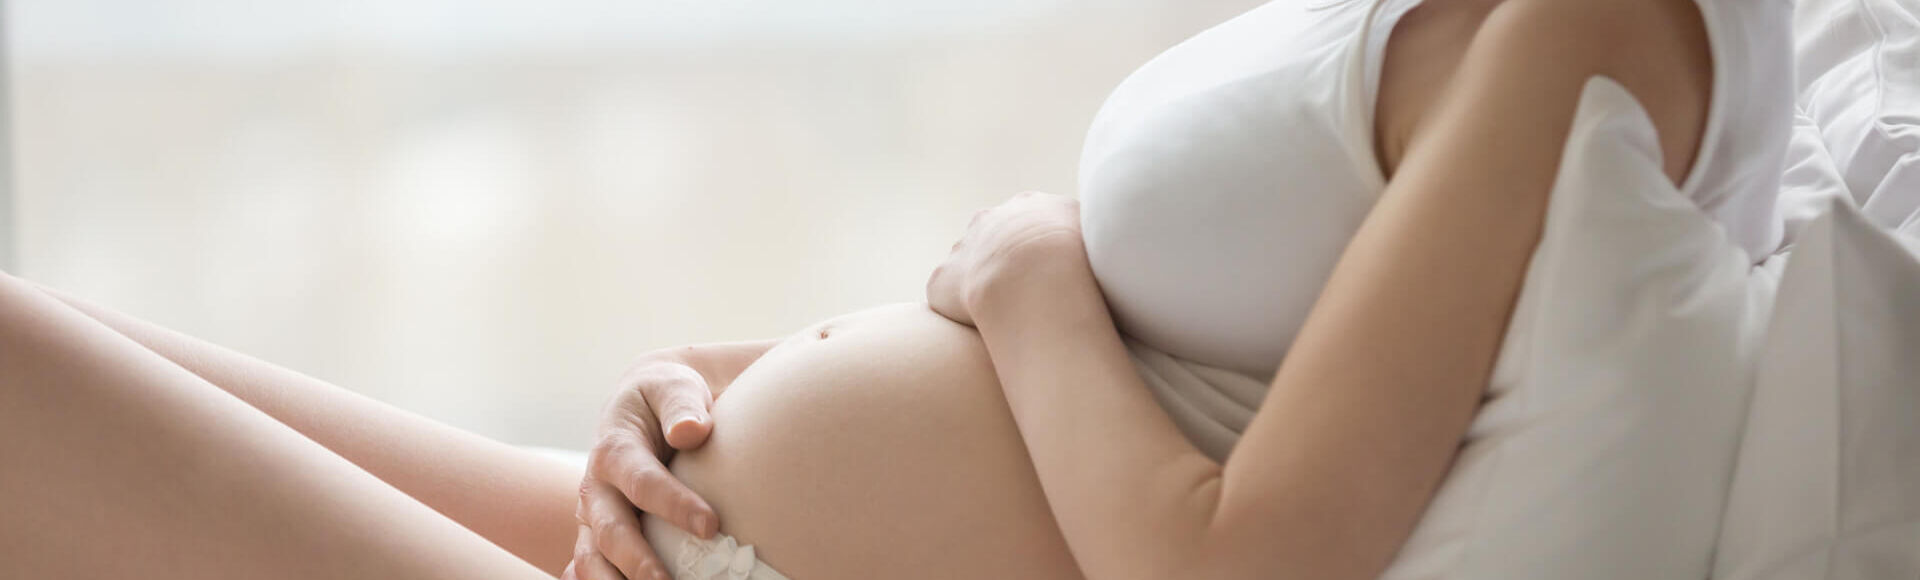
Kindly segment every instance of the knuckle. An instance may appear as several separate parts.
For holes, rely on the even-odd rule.
[[[632,531],[628,523],[615,516],[604,514],[596,514],[589,525],[595,537],[595,545],[603,546],[617,537],[621,537]]]
[[[611,457],[617,453],[617,436],[607,435],[600,438],[590,449],[588,454],[589,472],[595,471],[599,467],[604,466]]]
[[[621,562],[615,565],[629,576],[631,580],[645,580],[653,577],[648,569],[654,565],[652,558],[645,554],[643,550],[634,550],[633,553],[625,555]]]
[[[625,372],[619,380],[617,386],[609,398],[603,410],[604,418],[609,418],[629,413],[636,407],[644,403],[640,388],[646,380],[644,376],[644,367],[636,367]]]
[[[629,573],[643,570],[647,564],[646,551],[640,547],[644,545],[644,539],[636,536],[620,536],[603,535],[597,538],[599,554],[616,568]]]
[[[656,361],[643,364],[630,369],[622,382],[622,388],[619,396],[623,412],[627,414],[638,414],[646,409],[651,392],[668,376],[664,369],[674,366],[670,363]]]
[[[687,390],[681,390],[666,394],[660,412],[663,417],[675,417],[681,414],[691,413],[702,406],[695,393]]]
[[[594,446],[589,454],[589,464],[592,472],[617,464],[619,458],[640,450],[637,442],[624,431],[615,431],[604,435]]]
[[[644,397],[651,401],[654,396],[663,393],[670,393],[692,385],[700,380],[698,372],[686,364],[678,362],[663,362],[654,363],[645,368],[642,379],[638,384],[638,389]]]
[[[670,478],[660,470],[647,467],[638,467],[629,473],[628,479],[632,488],[633,496],[648,496],[661,491],[670,486]]]

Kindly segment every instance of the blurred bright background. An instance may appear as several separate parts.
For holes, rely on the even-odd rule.
[[[344,0],[14,0],[5,2],[14,163],[12,272],[481,433],[519,444],[583,447],[613,380],[637,353],[674,344],[780,336],[816,320],[874,305],[920,299],[925,276],[960,232],[970,212],[1028,188],[1072,194],[1082,134],[1106,93],[1132,69],[1176,41],[1260,3],[1252,0]]]

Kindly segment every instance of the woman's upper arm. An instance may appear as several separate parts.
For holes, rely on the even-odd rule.
[[[1703,128],[1712,74],[1686,63],[1707,54],[1705,31],[1690,0],[1507,0],[1483,25],[1381,198],[1346,250],[1281,368],[1262,407],[1223,469],[1207,547],[1228,553],[1203,555],[1201,563],[1235,567],[1221,574],[1358,579],[1378,575],[1405,541],[1448,468],[1484,391],[1531,253],[1541,233],[1546,204],[1582,90],[1593,75],[1620,80],[1648,110],[1668,152],[1675,179],[1686,171]]]

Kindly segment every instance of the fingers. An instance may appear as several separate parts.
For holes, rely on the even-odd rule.
[[[636,435],[609,434],[594,448],[589,465],[593,478],[618,490],[631,504],[644,511],[666,519],[678,527],[700,538],[711,538],[717,530],[718,520],[711,507],[667,470],[654,453],[643,445]]]
[[[669,445],[678,450],[688,450],[703,445],[711,432],[711,420],[704,417],[683,418],[667,426],[665,432],[665,437]]]
[[[586,563],[576,568],[576,574],[583,580],[629,580],[621,575],[619,571],[605,560],[597,555],[590,555],[585,559]],[[650,579],[655,577],[649,576],[639,576],[640,579]],[[663,575],[658,578],[665,578]]]
[[[561,576],[561,580],[666,580],[670,579],[663,567],[639,568],[636,573],[625,573],[595,550],[592,528],[583,524],[578,535],[573,559]]]
[[[711,432],[711,415],[712,393],[703,376],[688,366],[671,363],[658,369],[659,375],[642,382],[639,387],[649,406],[653,408],[668,444],[676,449],[685,450],[701,446]]]
[[[583,526],[581,539],[576,546],[576,555],[581,551],[581,544],[617,569],[628,579],[644,579],[665,571],[664,566],[642,534],[638,514],[617,489],[595,481],[583,482],[579,519]],[[590,537],[590,542],[583,540]]]

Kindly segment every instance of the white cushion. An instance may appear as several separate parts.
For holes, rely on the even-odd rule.
[[[1665,177],[1655,128],[1630,94],[1613,81],[1596,77],[1583,94],[1551,200],[1542,240],[1532,259],[1488,392],[1451,472],[1385,579],[1678,579],[1707,578],[1779,266],[1778,258],[1758,266]]]
[[[1838,169],[1863,212],[1875,223],[1889,228],[1920,222],[1920,0],[1799,0],[1795,14],[1798,103],[1818,127]]]
[[[1736,580],[1871,580],[1920,577],[1920,246],[1874,226],[1844,201],[1805,230],[1784,273],[1718,549],[1715,577]]]

